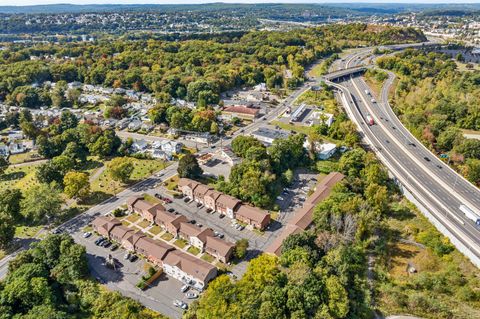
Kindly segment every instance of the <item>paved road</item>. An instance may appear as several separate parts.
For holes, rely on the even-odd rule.
[[[370,89],[361,78],[353,77],[341,83],[349,114],[358,125],[364,136],[373,146],[380,159],[393,171],[395,175],[417,198],[449,232],[467,248],[468,252],[480,258],[480,237],[479,229],[458,210],[460,204],[465,203],[473,209],[480,211],[480,190],[461,177],[430,152],[405,129],[388,105],[388,89],[391,84],[391,78],[382,92],[379,102],[372,102]],[[358,64],[359,60],[352,56],[345,61],[345,67]],[[375,119],[375,125],[369,126],[364,122],[368,113]],[[460,250],[462,245],[457,245]],[[475,258],[471,261],[476,262]]]

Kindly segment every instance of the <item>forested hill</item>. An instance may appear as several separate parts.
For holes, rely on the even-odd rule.
[[[13,44],[0,51],[0,99],[18,106],[18,93],[30,97],[21,101],[30,101],[26,107],[37,105],[49,105],[48,100],[39,101],[43,95],[41,84],[47,81],[79,81],[85,83],[110,87],[120,87],[155,93],[159,100],[168,101],[173,97],[197,102],[201,97],[207,104],[218,103],[219,93],[241,85],[254,85],[264,81],[271,88],[282,86],[294,87],[303,81],[304,68],[318,59],[340,51],[343,48],[365,45],[380,45],[398,42],[417,42],[426,39],[422,33],[412,28],[373,27],[362,24],[337,25],[284,32],[251,32],[240,37],[226,38],[221,41],[211,40],[193,40],[172,42],[151,40],[141,41],[116,40],[96,43],[46,44],[29,45]],[[287,69],[291,70],[293,76],[286,78],[284,73]],[[40,84],[36,89],[31,87],[33,83]]]

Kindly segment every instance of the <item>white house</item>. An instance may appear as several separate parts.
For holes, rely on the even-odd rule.
[[[128,125],[128,130],[132,131],[136,131],[140,129],[143,123],[138,119],[133,119]]]
[[[10,154],[17,154],[25,152],[25,148],[22,142],[23,141],[15,141],[10,143],[9,148]]]
[[[171,154],[167,154],[167,153],[159,149],[154,149],[150,151],[153,158],[158,159],[167,160],[171,160],[172,158]]]
[[[22,140],[24,137],[22,131],[13,131],[8,134],[8,141],[11,142],[18,140]]]
[[[183,145],[182,143],[174,141],[167,140],[161,141],[160,147],[163,152],[174,155],[175,154],[181,153]]]
[[[0,156],[7,157],[9,154],[9,149],[7,145],[3,144],[1,144],[0,147]]]
[[[137,152],[141,152],[146,150],[148,147],[148,142],[142,139],[141,140],[137,140],[133,143],[131,147],[133,151]]]
[[[322,144],[318,147],[317,153],[318,158],[324,160],[329,159],[336,151],[336,145],[332,143],[326,143]]]

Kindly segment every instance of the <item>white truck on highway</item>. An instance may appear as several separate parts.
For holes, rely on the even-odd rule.
[[[472,220],[477,226],[480,226],[480,217],[475,213],[468,207],[467,206],[462,204],[459,208],[465,215],[468,219]]]

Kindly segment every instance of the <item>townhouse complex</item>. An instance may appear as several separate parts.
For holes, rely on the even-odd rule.
[[[333,172],[328,175],[316,186],[315,190],[307,199],[302,207],[296,211],[293,217],[289,221],[281,233],[264,252],[279,256],[281,255],[282,243],[289,235],[300,233],[307,229],[312,225],[313,219],[313,212],[317,204],[319,203],[329,196],[334,186],[345,177],[343,174],[337,172]]]
[[[231,196],[219,192],[208,186],[187,178],[181,178],[179,181],[178,186],[183,195],[203,205],[209,209],[237,220],[246,224],[247,228],[263,230],[270,222],[270,215],[268,212],[258,208],[243,204],[241,201]]]
[[[203,289],[205,285],[217,275],[217,268],[209,263],[194,257],[186,253],[181,251],[166,243],[152,239],[140,231],[135,231],[123,225],[120,220],[103,216],[101,216],[92,221],[92,226],[95,231],[101,235],[109,239],[117,242],[127,250],[144,256],[152,263],[158,267],[162,268],[165,273],[170,276],[185,283],[188,283],[201,290]]]

